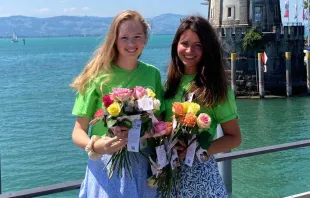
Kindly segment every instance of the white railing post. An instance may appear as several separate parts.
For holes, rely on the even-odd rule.
[[[230,198],[232,197],[232,165],[231,160],[224,160],[226,161],[218,162],[219,171],[221,175],[227,190],[228,196]],[[219,124],[217,127],[217,138],[221,137],[223,136],[223,132],[221,127]],[[232,151],[227,151],[230,152]]]

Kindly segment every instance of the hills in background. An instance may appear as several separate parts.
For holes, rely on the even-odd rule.
[[[41,18],[22,16],[11,16],[9,17],[0,17],[0,37],[12,37],[14,29],[18,37],[51,37],[74,36],[92,36],[105,35],[114,17],[95,17],[85,16],[81,17],[77,16],[58,16],[47,18]],[[147,19],[152,28],[151,29],[152,34],[174,34],[177,28],[180,23],[180,19],[184,17],[183,15],[175,14],[164,14]]]

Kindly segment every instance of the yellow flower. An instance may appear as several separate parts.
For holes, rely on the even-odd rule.
[[[183,113],[186,114],[188,110],[188,108],[191,103],[189,102],[184,102],[182,103],[183,109]]]
[[[121,109],[120,105],[116,102],[112,103],[107,109],[108,113],[112,116],[118,116],[121,110]]]
[[[152,97],[154,99],[156,95],[151,89],[147,88],[146,90],[149,97]]]
[[[200,105],[196,103],[190,103],[188,108],[187,113],[194,113],[192,114],[196,115],[200,109]]]

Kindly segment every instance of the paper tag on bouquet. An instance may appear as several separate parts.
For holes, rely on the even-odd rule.
[[[177,126],[177,122],[175,118],[174,117],[173,115],[172,122],[172,131],[169,139],[169,143],[171,144],[173,143],[171,143],[174,136],[175,130],[175,129]],[[172,148],[173,147],[175,143],[170,147]]]
[[[196,136],[194,134],[192,138],[192,139],[188,141],[188,145],[191,141],[192,143],[187,149],[185,161],[185,164],[191,167],[193,163],[195,155],[195,153],[197,146],[197,142],[196,140],[192,142],[193,138],[194,140]]]
[[[139,152],[140,139],[141,121],[142,120],[133,120],[132,123],[132,128],[129,129],[128,133],[128,137],[127,150],[133,152]]]
[[[206,150],[201,148],[200,147],[196,153],[196,155],[200,163],[201,162],[202,163],[207,161],[209,157],[208,158],[208,154]]]
[[[159,146],[157,146],[156,149],[157,159],[157,163],[159,166],[159,168],[164,168],[162,167],[166,166],[167,162],[167,157],[165,149],[165,146],[163,145]]]
[[[166,151],[166,158],[167,158],[165,166],[169,164],[169,161],[168,156],[171,156],[171,151],[173,150],[169,149],[168,150],[169,145],[170,145],[169,141],[166,137],[164,140],[164,143],[166,149],[167,148],[166,150],[165,148]]]
[[[156,167],[155,169],[152,165],[150,165],[151,167],[152,175],[156,175],[157,173]]]
[[[152,158],[149,156],[149,158],[152,174],[155,175],[156,174],[157,176],[157,174],[158,170],[157,172],[158,164],[154,162]]]
[[[173,130],[177,127],[177,122],[175,118],[173,116],[172,124]]]
[[[145,111],[152,110],[154,109],[153,105],[153,101],[152,98],[142,98],[138,100],[137,99],[138,107],[139,109]]]
[[[178,142],[178,139],[176,138],[167,146],[167,150],[171,150],[173,146],[174,148],[175,144]]]
[[[192,102],[192,101],[194,94],[192,91],[191,93],[189,93],[187,97],[188,97],[187,103],[188,102]]]
[[[170,162],[172,170],[173,170],[181,165],[180,164],[179,158],[177,152],[177,150],[173,149],[171,153],[171,158]]]

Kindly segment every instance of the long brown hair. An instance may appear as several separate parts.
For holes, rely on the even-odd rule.
[[[138,12],[131,10],[127,10],[122,12],[115,16],[111,24],[110,28],[104,41],[102,45],[99,49],[95,51],[93,57],[81,73],[74,80],[70,85],[71,87],[75,89],[81,93],[84,93],[87,83],[89,82],[103,73],[109,72],[111,67],[110,65],[112,61],[117,59],[118,53],[115,45],[118,33],[118,30],[121,23],[126,20],[133,20],[141,22],[145,35],[147,41],[148,36],[149,26],[145,20]]]
[[[171,52],[171,58],[168,68],[165,98],[173,98],[176,94],[179,87],[181,79],[184,73],[184,65],[178,56],[177,49],[178,43],[181,36],[186,30],[190,30],[196,33],[199,37],[203,52],[201,61],[197,66],[197,73],[188,90],[189,93],[193,92],[195,95],[195,100],[205,107],[209,107],[221,103],[227,99],[227,91],[228,87],[227,80],[224,68],[224,64],[221,46],[215,32],[209,22],[204,18],[200,16],[189,16],[182,20],[178,28],[172,43]]]

